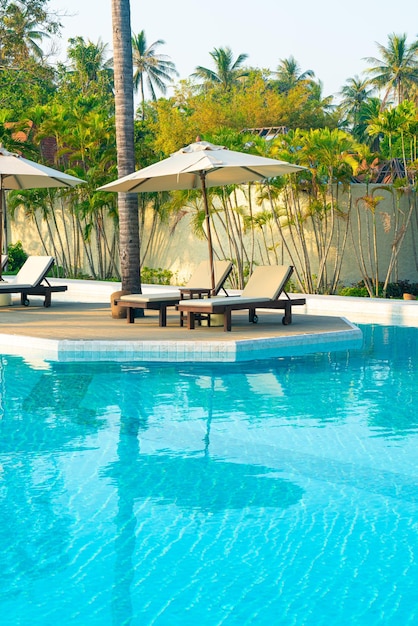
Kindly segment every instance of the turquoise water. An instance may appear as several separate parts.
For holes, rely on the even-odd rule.
[[[418,462],[417,359],[418,330],[398,327],[364,326],[364,350],[269,360],[265,362],[219,365],[215,364],[27,363],[20,357],[1,356],[0,453],[0,624],[17,626],[148,626],[283,625],[287,626],[374,625],[418,625]]]

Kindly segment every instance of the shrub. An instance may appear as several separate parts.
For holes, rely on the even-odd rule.
[[[389,283],[387,289],[386,296],[389,298],[402,298],[404,293],[408,293],[417,296],[418,294],[418,283],[411,283],[407,280],[403,281],[399,281],[396,283]]]
[[[144,284],[151,284],[170,285],[173,277],[173,273],[169,270],[164,270],[161,268],[150,268],[145,266],[141,268],[141,282]]]
[[[14,244],[9,244],[7,249],[8,259],[7,271],[10,273],[17,273],[23,265],[28,257],[27,253],[23,249],[21,241],[18,241]]]
[[[404,293],[409,293],[418,297],[418,283],[411,283],[407,280],[403,281],[401,280],[395,283],[388,283],[385,298],[402,299]],[[338,291],[338,295],[358,297],[368,297],[369,295],[363,281],[360,282],[349,287],[343,287]],[[383,291],[383,282],[379,282],[378,297],[382,298],[384,296]]]
[[[356,297],[369,297],[369,295],[366,287],[357,286],[354,286],[350,287],[345,287],[340,290],[339,289],[338,295]]]

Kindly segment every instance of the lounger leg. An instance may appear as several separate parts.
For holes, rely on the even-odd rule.
[[[231,331],[232,321],[231,323],[232,314],[230,309],[226,309],[224,315],[224,330],[225,332],[229,332]]]
[[[159,310],[159,326],[162,327],[166,327],[167,319],[167,307],[163,305],[162,304]]]
[[[195,315],[194,313],[190,311],[187,316],[188,324],[188,328],[189,330],[193,330],[195,327]]]
[[[282,320],[283,325],[288,325],[292,323],[292,314],[291,305],[290,303],[286,303],[285,306],[285,314]]]
[[[127,307],[127,323],[130,324],[134,323],[134,311],[133,307]]]
[[[50,291],[46,291],[45,296],[44,303],[44,307],[48,308],[49,307],[51,306],[51,293]]]

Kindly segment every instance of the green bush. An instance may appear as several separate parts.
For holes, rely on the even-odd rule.
[[[350,287],[345,287],[340,290],[339,289],[338,295],[344,296],[359,297],[369,297],[369,295],[366,287],[354,286]]]
[[[411,283],[407,280],[403,281],[399,281],[396,283],[389,283],[387,288],[386,297],[391,298],[402,298],[404,293],[408,293],[417,296],[418,294],[418,283]]]
[[[388,283],[385,298],[402,299],[404,293],[409,293],[418,297],[418,283],[411,283],[407,280],[403,281],[401,280],[395,283]],[[338,295],[357,297],[369,297],[368,291],[364,284],[364,280],[349,287],[343,287],[338,291]],[[383,290],[383,282],[379,282],[378,297],[383,298],[384,297]]]
[[[28,257],[27,253],[23,249],[21,241],[18,241],[14,244],[9,244],[7,249],[8,259],[7,272],[16,274],[20,269],[23,265]]]
[[[161,268],[150,268],[145,266],[141,268],[141,282],[144,284],[151,284],[170,285],[173,277],[173,273],[169,270],[164,270]]]

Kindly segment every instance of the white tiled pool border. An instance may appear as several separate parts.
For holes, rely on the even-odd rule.
[[[250,339],[233,341],[142,341],[132,340],[128,341],[58,340],[49,340],[24,336],[0,334],[0,343],[3,353],[19,355],[29,358],[43,358],[56,361],[124,361],[147,362],[151,361],[168,362],[234,362],[309,353],[322,350],[337,350],[360,347],[362,342],[362,332],[346,320],[349,325],[349,330],[320,333],[309,333],[283,337]]]

